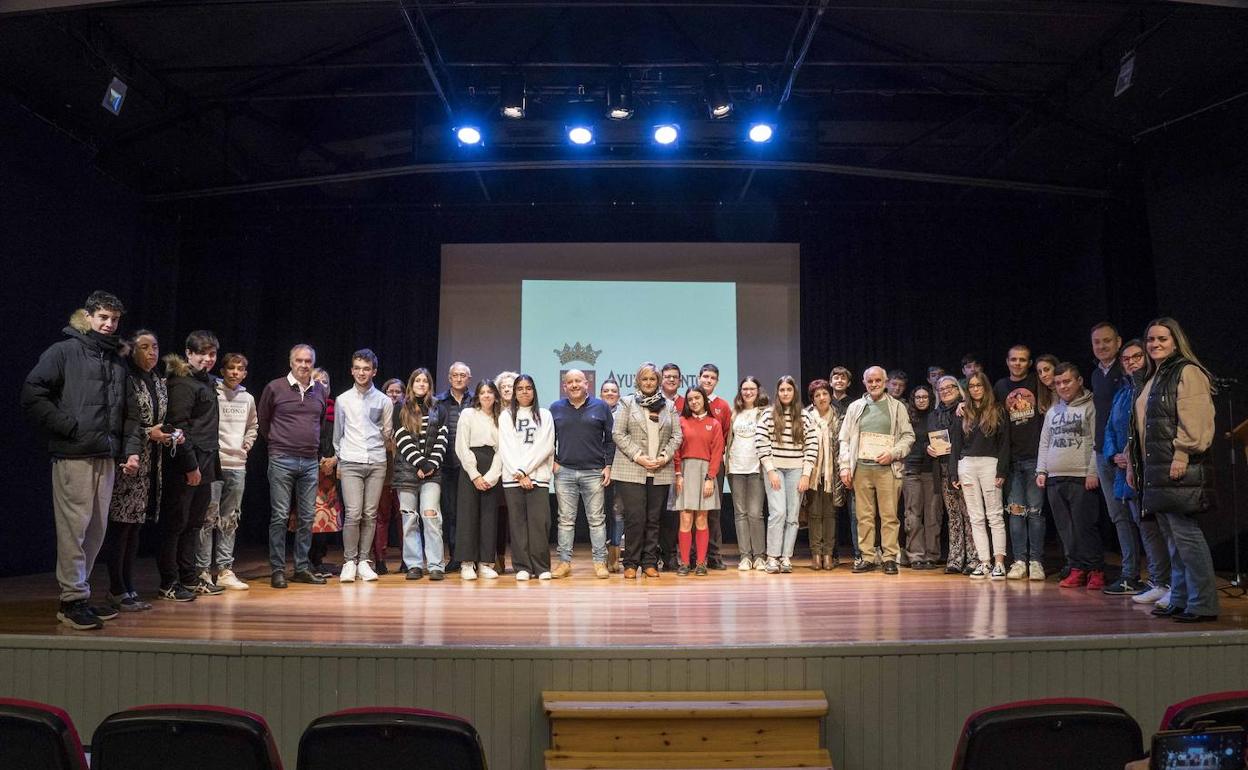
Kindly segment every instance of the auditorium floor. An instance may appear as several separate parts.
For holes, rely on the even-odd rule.
[[[181,604],[154,599],[156,576],[150,559],[141,559],[140,589],[155,606],[150,612],[123,614],[100,632],[76,632],[55,623],[56,587],[52,574],[0,580],[0,634],[42,634],[199,641],[472,647],[617,647],[845,645],[859,643],[946,641],[1210,632],[1248,629],[1248,600],[1223,596],[1220,621],[1192,626],[1150,617],[1148,608],[1125,598],[1059,588],[1054,577],[1046,581],[975,581],[934,571],[852,575],[847,565],[830,572],[810,570],[802,560],[789,575],[714,571],[707,577],[664,575],[658,579],[594,579],[588,553],[578,550],[571,579],[519,583],[510,572],[499,579],[464,582],[455,574],[440,583],[388,574],[375,583],[340,584],[335,578],[323,587],[295,584],[282,591],[271,589],[260,553],[249,557],[238,570],[253,588]],[[107,585],[100,567],[96,572],[96,596],[102,598]]]

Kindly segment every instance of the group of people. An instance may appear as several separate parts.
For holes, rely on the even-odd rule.
[[[1093,327],[1090,388],[1078,366],[1015,344],[1006,355],[1007,376],[992,384],[977,356],[964,357],[961,380],[931,366],[926,383],[910,387],[904,372],[873,366],[863,371],[863,396],[850,397],[851,372],[840,365],[802,389],[791,376],[780,376],[770,394],[755,376],[744,376],[731,403],[716,394],[720,370],[709,362],[686,390],[677,364],[641,363],[630,395],[608,380],[595,397],[583,371],[564,372],[561,397],[544,407],[532,376],[508,371],[472,384],[469,366],[456,361],[440,394],[428,368],[375,387],[380,361],[368,348],[351,354],[351,386],[333,398],[309,344],[291,348],[288,373],[266,384],[257,400],[244,388],[248,359],[237,352],[218,357],[219,341],[211,331],[194,331],[158,374],[159,342],[150,329],[117,336],[124,305],[112,294],[95,291],[30,373],[23,388],[22,407],[49,436],[61,596],[58,619],[76,629],[93,629],[121,613],[151,609],[134,588],[133,573],[140,527],[156,521],[161,600],[182,601],[250,587],[232,570],[248,454],[261,436],[268,451],[270,585],[328,582],[316,531],[342,531],[341,583],[376,580],[384,571],[389,522],[398,509],[405,578],[441,580],[453,569],[465,580],[498,579],[507,540],[516,581],[570,576],[577,515],[584,509],[596,578],[621,570],[627,580],[725,569],[719,513],[725,480],[731,492],[741,571],[791,572],[799,528],[805,519],[814,571],[837,568],[837,517],[847,511],[854,573],[938,569],[979,580],[1044,579],[1045,500],[1056,523],[1064,557],[1059,584],[1155,603],[1153,613],[1189,623],[1217,618],[1218,601],[1211,557],[1197,517],[1210,508],[1208,451],[1214,435],[1211,379],[1176,321],[1161,317],[1148,325],[1143,339],[1126,342],[1108,322]],[[1106,583],[1097,491],[1103,493],[1122,553],[1122,570]],[[107,605],[90,604],[89,575],[103,549],[111,582]],[[557,500],[557,546],[553,562],[549,545],[551,491]],[[288,531],[294,534],[293,572],[286,576]]]

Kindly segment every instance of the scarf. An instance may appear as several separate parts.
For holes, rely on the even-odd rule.
[[[659,415],[666,407],[667,403],[660,390],[656,390],[653,394],[645,395],[639,391],[635,395],[635,400],[638,405],[651,413],[650,419],[657,421]]]

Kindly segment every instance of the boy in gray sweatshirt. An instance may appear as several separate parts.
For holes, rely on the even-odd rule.
[[[218,570],[215,585],[222,589],[246,590],[250,587],[233,572],[236,533],[241,515],[241,504],[245,485],[247,456],[258,436],[258,414],[254,398],[241,384],[247,375],[247,358],[239,353],[228,353],[222,358],[221,379],[216,384],[218,398],[220,458],[222,477],[211,486],[212,502],[200,535],[197,559],[201,580],[213,583],[210,570],[214,559]],[[214,533],[217,541],[214,550]]]
[[[1065,588],[1081,588],[1099,591],[1104,588],[1104,571],[1103,550],[1097,523],[1099,509],[1096,493],[1099,483],[1094,447],[1096,419],[1092,393],[1084,388],[1084,382],[1076,365],[1067,362],[1059,364],[1055,370],[1054,387],[1060,400],[1049,409],[1042,427],[1037,457],[1036,483],[1046,491],[1070,567],[1070,573],[1059,585]]]

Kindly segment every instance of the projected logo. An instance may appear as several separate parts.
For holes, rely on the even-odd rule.
[[[562,349],[554,349],[554,354],[558,357],[561,368],[559,374],[560,389],[562,393],[564,377],[569,370],[576,368],[583,372],[587,380],[588,393],[592,396],[597,396],[596,369],[581,367],[571,367],[567,365],[578,361],[587,363],[591,366],[595,365],[603,349],[594,350],[592,346],[578,341],[573,347],[564,342]]]

